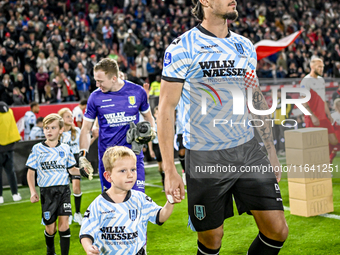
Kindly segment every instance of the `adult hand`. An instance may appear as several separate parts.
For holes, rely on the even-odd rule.
[[[165,191],[167,198],[170,194],[172,196],[174,204],[175,203],[180,203],[184,198],[185,200],[185,193],[184,184],[182,178],[177,172],[175,165],[174,164],[172,168],[167,171],[165,171]],[[180,193],[180,197],[177,196],[177,189],[179,189]]]
[[[314,126],[320,126],[320,122],[318,118],[313,114],[312,113],[311,118],[312,122]]]

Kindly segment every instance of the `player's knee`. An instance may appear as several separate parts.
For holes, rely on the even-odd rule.
[[[265,236],[271,239],[276,241],[280,241],[282,242],[286,240],[287,239],[289,230],[287,224],[283,224],[279,227],[276,227],[269,230],[263,232],[261,231]]]
[[[81,192],[80,186],[78,186],[74,185],[73,188],[73,193],[76,194],[80,194]]]
[[[199,242],[203,244],[206,247],[210,249],[219,249],[217,248],[221,247],[221,241],[224,234],[223,229],[224,228],[218,228],[216,229],[202,232],[198,232],[198,236]]]

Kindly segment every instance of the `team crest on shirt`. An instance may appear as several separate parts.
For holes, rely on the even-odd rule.
[[[241,43],[235,43],[235,46],[237,50],[240,54],[244,54],[244,49]]]
[[[66,154],[62,151],[61,152],[60,150],[59,155],[62,159],[65,155]]]
[[[130,96],[128,97],[130,105],[135,105],[136,102],[135,97],[136,96]]]
[[[194,215],[195,215],[197,219],[202,220],[206,217],[206,215],[205,206],[201,205],[194,205]]]
[[[164,67],[166,67],[171,64],[172,60],[172,56],[170,52],[166,52],[164,59]]]
[[[46,211],[45,213],[44,211],[44,216],[45,220],[49,220],[51,216],[50,213],[50,211]]]
[[[135,221],[137,217],[137,209],[132,209],[130,210],[129,211],[129,217],[131,221]]]

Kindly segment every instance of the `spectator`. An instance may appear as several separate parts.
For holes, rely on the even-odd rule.
[[[16,106],[20,106],[25,104],[24,97],[19,88],[18,87],[14,87],[13,90],[13,104],[11,105]]]
[[[66,102],[70,102],[75,101],[75,94],[74,90],[76,87],[76,83],[71,79],[67,77],[65,72],[61,72],[60,74],[62,89],[62,95]]]
[[[56,97],[56,102],[59,103],[62,101],[62,84],[60,82],[60,78],[57,74],[57,76],[55,76],[51,83],[51,87],[52,87]]]
[[[26,97],[29,103],[30,103],[35,100],[35,96],[34,91],[36,84],[36,75],[34,71],[32,71],[32,67],[28,64],[25,64],[25,70],[23,74],[24,79],[26,86],[27,84],[26,91]]]
[[[4,204],[2,181],[2,169],[4,168],[10,185],[13,201],[19,201],[22,199],[18,191],[17,181],[16,176],[14,170],[14,163],[13,159],[15,146],[16,142],[20,141],[21,139],[12,110],[8,106],[5,102],[0,102],[0,129],[2,134],[0,137],[0,204]]]
[[[59,67],[59,63],[58,59],[55,55],[54,51],[52,49],[49,53],[49,57],[48,57],[46,62],[46,66],[48,70],[49,75],[53,72],[54,72],[55,67]]]
[[[136,62],[136,75],[137,77],[142,79],[145,80],[148,78],[148,73],[147,68],[148,58],[149,57],[145,56],[145,50],[142,50],[138,56],[137,55]]]
[[[39,71],[40,67],[42,67],[42,71],[43,73],[47,73],[48,72],[47,65],[47,59],[46,61],[44,52],[40,52],[38,55],[36,62],[36,66]]]
[[[106,46],[109,50],[112,49],[113,44],[112,46],[113,40],[114,30],[112,26],[111,27],[108,19],[107,21],[106,19],[105,24],[102,28],[102,32],[104,41]]]
[[[0,82],[0,101],[2,101],[6,103],[8,105],[12,105],[13,101],[13,97],[12,99],[13,93],[13,84],[8,74],[5,74],[3,79],[2,82],[1,84]]]
[[[88,99],[88,98],[90,94],[90,84],[91,84],[89,76],[85,74],[85,70],[84,67],[81,71],[81,72],[78,76],[77,74],[76,81],[77,88],[80,98],[80,100],[84,99]]]
[[[17,81],[13,83],[15,84],[13,86],[18,88],[19,89],[21,94],[22,94],[24,101],[25,104],[27,104],[29,103],[28,100],[26,93],[29,88],[27,84],[24,80],[23,74],[19,73],[17,76]]]
[[[57,102],[56,97],[54,91],[50,85],[48,84],[44,86],[45,94],[45,103],[48,104],[52,104]]]
[[[60,75],[60,69],[58,65],[56,65],[52,71],[53,71],[49,76],[49,82],[51,83],[55,77]]]
[[[36,73],[36,77],[37,83],[38,93],[39,103],[43,103],[42,102],[43,95],[45,98],[45,91],[44,87],[50,82],[48,82],[49,76],[46,71],[45,73],[44,70],[43,66],[40,66],[39,70],[38,68],[38,73]]]
[[[126,54],[128,66],[128,68],[134,67],[135,63],[135,44],[131,41],[131,37],[127,37],[126,42],[123,49],[125,54]]]

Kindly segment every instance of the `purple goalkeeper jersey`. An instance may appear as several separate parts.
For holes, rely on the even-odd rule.
[[[139,112],[146,113],[149,109],[149,105],[147,99],[147,95],[144,89],[140,86],[131,82],[124,80],[125,84],[119,91],[103,93],[100,89],[95,90],[89,97],[86,110],[84,116],[85,120],[93,122],[97,116],[100,129],[99,127],[98,149],[101,155],[104,153],[107,147],[116,146],[114,145],[125,146],[131,148],[131,144],[127,143],[126,138],[126,133],[130,126],[129,124],[132,120],[136,125],[139,121]]]

